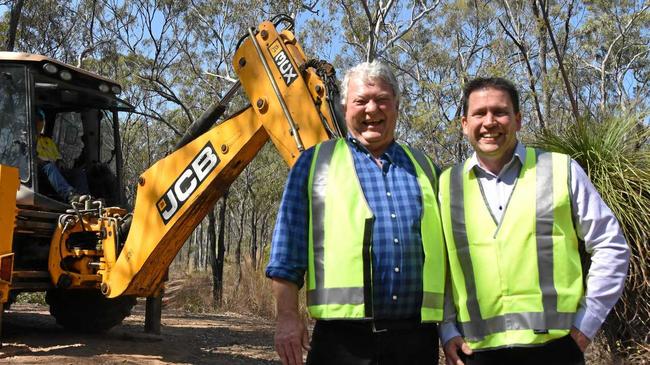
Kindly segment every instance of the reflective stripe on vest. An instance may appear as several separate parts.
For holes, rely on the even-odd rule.
[[[449,247],[453,247],[462,276],[463,285],[458,277],[453,279],[453,286],[457,288],[462,284],[467,300],[460,304],[458,321],[461,331],[474,348],[489,348],[521,343],[542,343],[567,333],[573,322],[579,299],[582,295],[582,282],[576,238],[572,223],[569,196],[569,160],[567,156],[528,148],[525,162],[510,199],[531,199],[535,209],[535,219],[533,224],[522,211],[516,211],[521,217],[509,212],[510,200],[505,208],[501,221],[494,232],[489,232],[490,224],[481,224],[473,219],[487,208],[485,197],[465,196],[469,187],[477,191],[476,187],[467,184],[477,184],[481,195],[483,191],[472,171],[466,173],[465,165],[457,165],[443,175],[442,188],[449,193],[442,220],[450,221],[451,232],[445,232]],[[518,267],[533,268],[536,272],[519,272],[520,278],[508,277],[508,270],[502,268],[510,263],[502,263],[505,255],[502,251],[517,245],[525,246],[530,243],[518,241],[527,234],[521,231],[530,226],[530,242],[534,247],[529,256],[535,255],[534,263],[530,257],[520,257],[521,263],[510,264]],[[481,298],[480,291],[485,292],[486,287],[477,287],[476,265],[482,276],[494,273],[505,275],[498,298]],[[472,256],[492,252],[496,255],[489,268],[473,261]],[[481,230],[485,240],[468,244],[468,230],[470,224],[474,232]],[[498,237],[504,228],[517,233],[513,241]],[[536,280],[536,288],[521,285],[515,290],[510,287],[516,283]],[[471,205],[476,209],[471,216],[466,215],[466,204],[485,204],[481,206]],[[504,309],[507,305],[529,309],[524,311],[510,312]],[[554,270],[563,273],[559,283],[556,282]],[[514,202],[519,210],[526,202]],[[512,335],[486,337],[507,332]],[[553,255],[560,255],[560,260],[555,263]],[[517,301],[521,303],[509,304],[506,300]],[[562,311],[558,310],[558,302],[562,302]],[[557,287],[562,289],[562,296],[558,295]],[[518,297],[511,297],[512,291],[517,292]],[[470,217],[470,222],[466,222],[466,217]]]
[[[307,280],[308,309],[312,318],[372,318],[372,305],[371,240],[374,217],[364,196],[354,165],[352,154],[344,139],[325,141],[316,146],[309,177],[310,224],[309,261]],[[433,166],[422,152],[401,146],[414,165],[423,200],[421,230],[428,233],[422,240],[424,252],[423,293],[421,316],[423,321],[438,321],[442,319],[443,294],[446,259],[435,189],[437,180]]]
[[[401,146],[412,161],[421,190],[422,200],[421,234],[424,253],[423,278],[423,295],[421,313],[422,321],[438,321],[442,319],[442,310],[444,303],[444,290],[447,260],[444,245],[444,237],[442,233],[442,224],[440,218],[437,191],[438,193],[438,180],[432,163],[422,152],[416,149],[411,149],[405,146]]]

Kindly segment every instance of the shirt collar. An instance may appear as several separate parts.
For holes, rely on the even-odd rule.
[[[394,161],[397,145],[394,139],[391,143],[378,159],[389,161],[392,164]],[[349,145],[354,147],[358,151],[369,156],[373,155],[368,151],[366,147],[361,144],[355,137],[348,133],[347,138]]]
[[[504,168],[511,164],[515,159],[515,158],[519,160],[522,166],[524,164],[526,157],[526,148],[522,143],[518,141],[515,148],[513,155],[510,161],[504,165]],[[482,167],[480,165],[479,161],[477,157],[476,152],[474,152],[469,159],[466,165],[465,172],[469,172],[472,168],[476,167],[487,173],[490,173]]]

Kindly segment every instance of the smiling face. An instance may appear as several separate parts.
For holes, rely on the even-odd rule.
[[[462,117],[462,125],[463,131],[476,153],[478,159],[482,166],[493,173],[498,174],[506,163],[511,159],[517,142],[516,133],[521,127],[521,113],[515,113],[512,101],[507,92],[496,88],[486,87],[472,92],[468,98],[466,115]]]
[[[398,112],[398,107],[392,87],[380,78],[365,80],[360,77],[352,77],[348,84],[348,91],[345,106],[345,119],[349,133],[371,152],[376,157],[380,156],[394,139],[394,133]]]

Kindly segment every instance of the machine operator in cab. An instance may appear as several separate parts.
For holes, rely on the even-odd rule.
[[[273,237],[270,261],[265,274],[272,279],[277,306],[276,350],[284,364],[303,364],[303,350],[308,350],[307,364],[438,364],[438,342],[436,323],[442,319],[446,258],[437,201],[437,169],[422,152],[396,142],[394,137],[399,108],[400,90],[393,72],[385,64],[375,61],[357,65],[347,72],[341,86],[342,101],[348,132],[347,138],[326,141],[302,153],[289,175],[282,200]],[[316,321],[310,343],[307,329],[298,309],[298,291],[305,286],[308,313]]]
[[[87,195],[88,189],[85,172],[74,172],[79,176],[76,180],[80,181],[77,188],[73,187],[64,176],[61,171],[60,162],[62,157],[56,144],[52,138],[45,134],[45,112],[39,107],[36,114],[37,148],[38,165],[40,170],[44,173],[50,185],[62,200],[71,204],[77,202],[82,202],[91,199],[90,195]]]

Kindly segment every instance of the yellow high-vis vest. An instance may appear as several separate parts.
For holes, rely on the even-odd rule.
[[[499,224],[491,214],[479,182],[472,169],[467,171],[467,161],[443,172],[440,179],[441,211],[449,261],[453,295],[459,329],[472,349],[478,350],[512,346],[523,346],[541,344],[568,334],[584,290],[577,238],[573,224],[570,194],[570,158],[566,155],[527,148],[525,161]]]
[[[354,165],[353,156],[344,138],[324,142],[316,146],[309,176],[309,231],[307,283],[307,305],[311,317],[317,319],[372,319],[371,301],[372,297],[372,235],[374,216],[364,196]],[[437,201],[437,177],[432,163],[423,153],[400,145],[414,164],[417,180],[421,190],[422,202],[421,232],[424,256],[423,273],[423,297],[421,311],[421,321],[429,322],[442,320],[446,259],[439,211]]]
[[[43,135],[39,135],[37,139],[37,154],[38,158],[44,161],[49,161],[54,162],[61,159],[61,155],[57,147],[55,142],[49,137]]]

